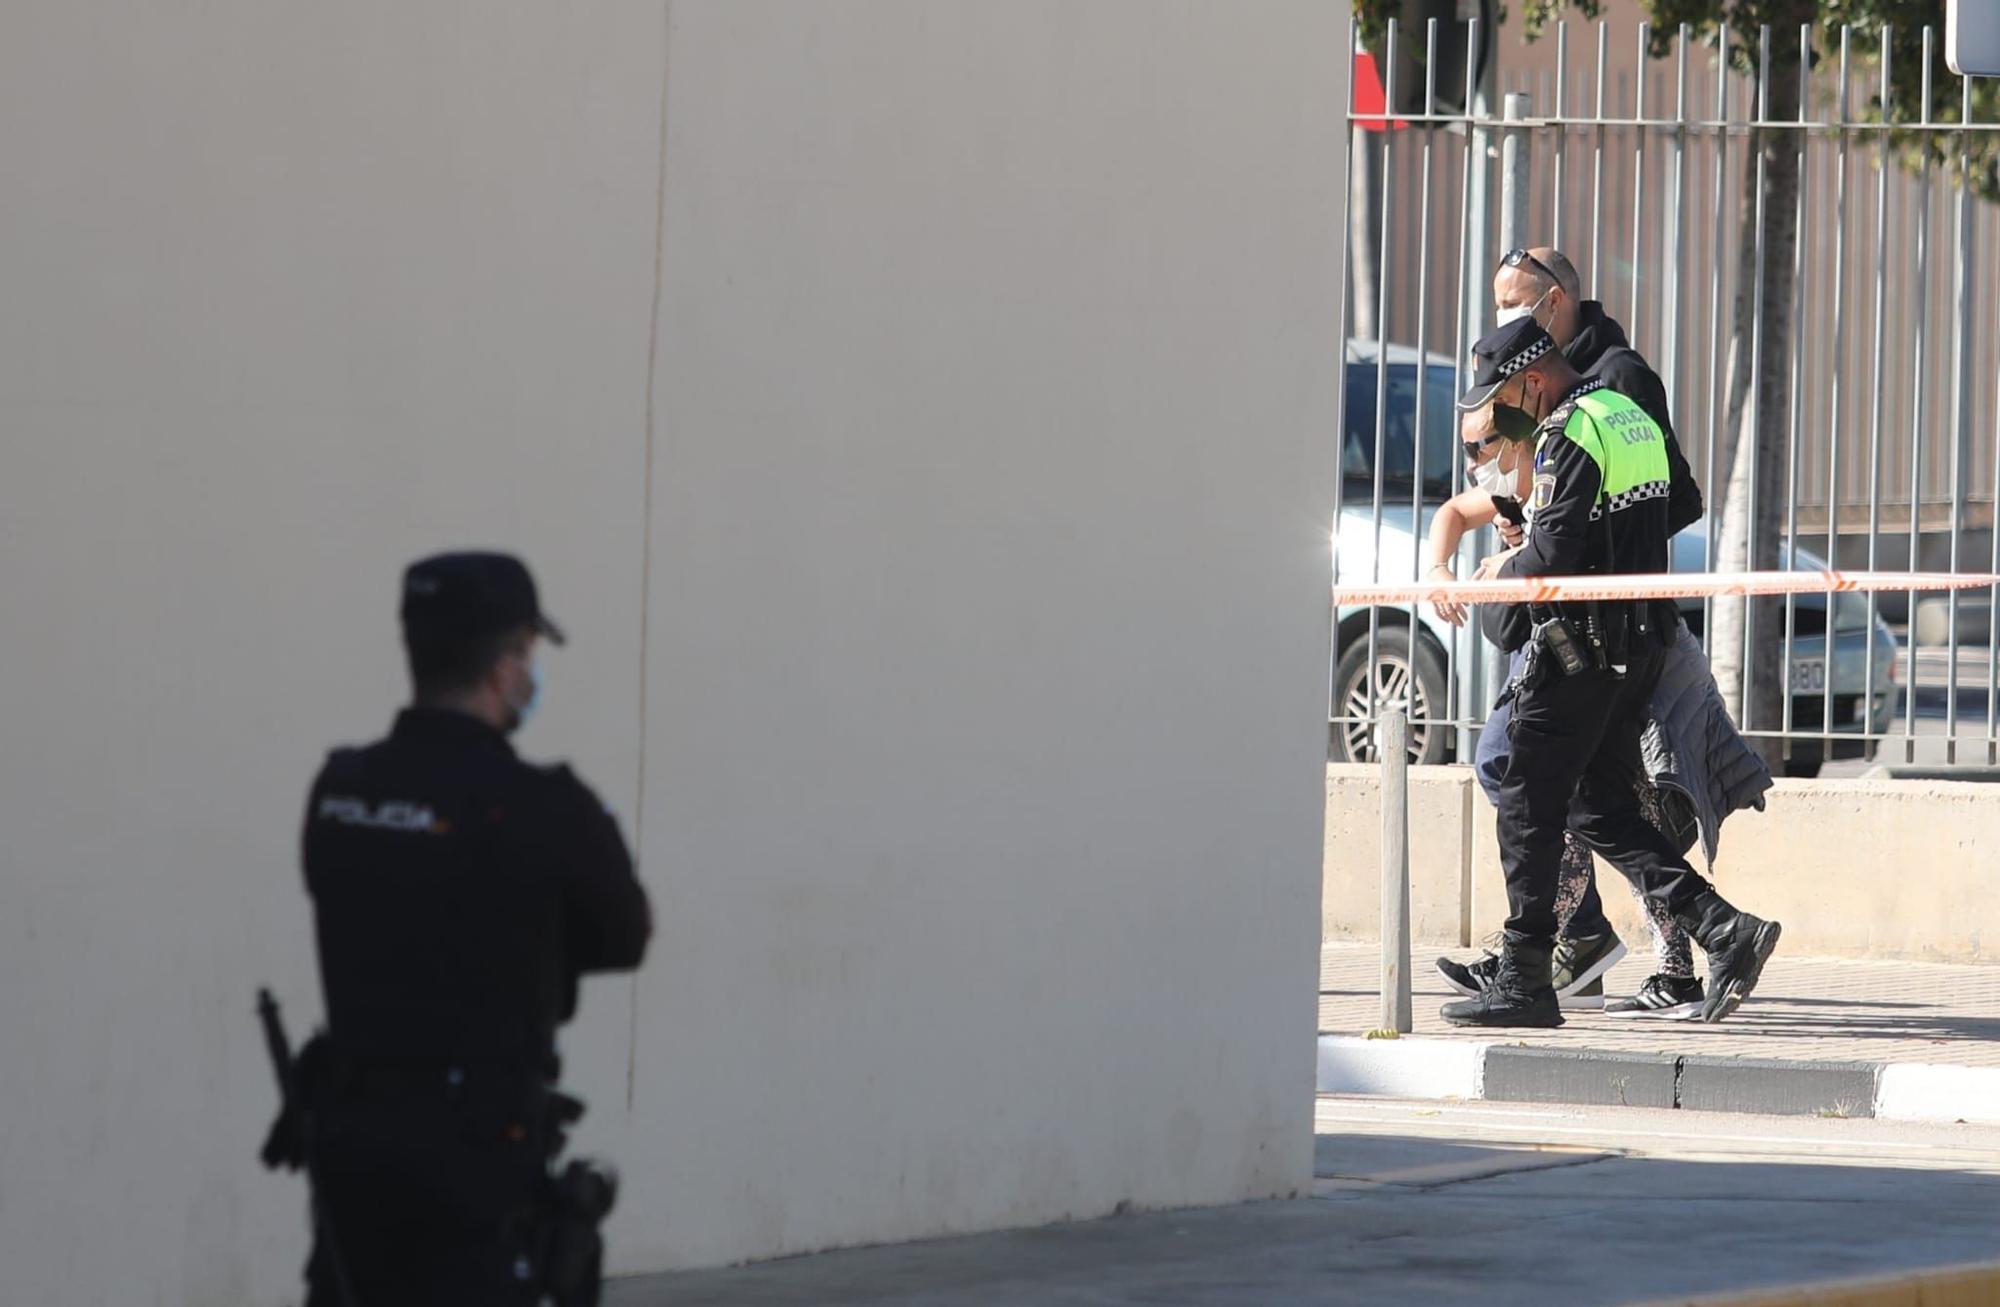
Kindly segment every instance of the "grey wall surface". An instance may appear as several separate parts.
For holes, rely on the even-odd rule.
[[[1292,1190],[1308,1179],[1342,138],[1345,16],[1311,0],[1246,3],[686,0],[667,6],[431,4],[16,6],[0,49],[0,175],[10,179],[0,260],[0,600],[8,659],[0,685],[0,1301],[45,1304],[285,1302],[304,1252],[302,1189],[254,1164],[272,1098],[249,999],[268,979],[303,1026],[319,1009],[294,841],[304,786],[322,748],[378,734],[403,691],[392,627],[397,567],[420,551],[471,543],[524,551],[572,635],[525,751],[572,758],[622,815],[661,922],[645,972],[591,984],[565,1053],[593,1113],[583,1138],[625,1167],[613,1260],[629,1271]]]
[[[295,844],[306,784],[323,748],[380,734],[404,689],[394,624],[398,567],[419,552],[464,543],[510,544],[531,556],[577,643],[553,668],[549,717],[524,739],[529,750],[571,754],[628,815],[635,806],[645,418],[657,185],[661,10],[611,5],[477,3],[10,5],[0,46],[0,174],[7,178],[0,256],[0,600],[6,653],[0,714],[0,1302],[217,1305],[293,1301],[304,1245],[303,1187],[254,1161],[275,1096],[251,1016],[254,985],[272,982],[299,1026],[319,1009]],[[608,1025],[624,990],[601,985],[588,998]]]

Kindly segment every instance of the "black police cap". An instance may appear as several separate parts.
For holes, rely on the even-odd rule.
[[[1487,334],[1473,345],[1476,367],[1473,383],[1458,401],[1457,408],[1462,411],[1476,410],[1489,402],[1494,391],[1520,372],[1557,349],[1553,338],[1530,316],[1524,316]]]
[[[563,632],[541,609],[535,584],[525,564],[515,556],[494,552],[452,552],[421,559],[407,567],[404,577],[400,614],[406,634],[429,640],[472,640],[529,627],[558,645],[565,643]]]

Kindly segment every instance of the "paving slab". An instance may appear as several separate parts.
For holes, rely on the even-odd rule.
[[[1416,1035],[1462,1041],[1501,1039],[1524,1046],[1831,1063],[1907,1063],[2000,1068],[2000,966],[1819,959],[1787,956],[1782,947],[1769,963],[1756,994],[1728,1020],[1717,1024],[1621,1019],[1590,1013],[1569,1013],[1566,1026],[1554,1031],[1467,1032],[1443,1024],[1437,1009],[1457,997],[1438,977],[1431,960],[1442,950],[1462,960],[1478,950],[1417,949],[1412,967]],[[1329,942],[1322,949],[1320,1028],[1323,1033],[1358,1034],[1376,1025],[1379,1018],[1379,949],[1375,942]],[[1607,994],[1633,993],[1652,968],[1644,941],[1632,940],[1630,954],[1607,976]]]

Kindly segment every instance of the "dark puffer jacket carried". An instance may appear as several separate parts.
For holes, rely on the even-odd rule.
[[[1685,848],[1692,848],[1697,833],[1711,867],[1717,855],[1721,820],[1743,808],[1763,809],[1773,778],[1762,756],[1742,737],[1729,716],[1701,644],[1682,626],[1675,644],[1665,650],[1659,681],[1652,694],[1648,720],[1642,733],[1641,755],[1646,775],[1662,796],[1662,806],[1674,828],[1666,832]]]

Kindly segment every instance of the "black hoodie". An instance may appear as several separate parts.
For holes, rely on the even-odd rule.
[[[1664,383],[1640,354],[1630,346],[1626,332],[1598,301],[1584,301],[1579,305],[1580,330],[1563,352],[1570,364],[1588,380],[1601,380],[1607,388],[1634,400],[1665,431],[1671,475],[1666,527],[1670,536],[1699,519],[1704,511],[1703,497],[1681,449],[1670,417]]]

